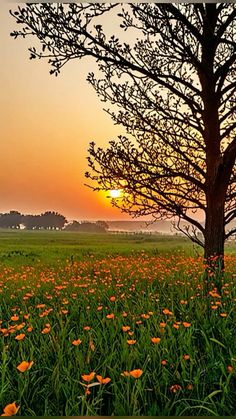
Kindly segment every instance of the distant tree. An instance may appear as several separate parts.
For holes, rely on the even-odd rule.
[[[213,265],[212,258],[216,256],[217,265],[223,264],[224,242],[235,230],[226,231],[229,223],[236,215],[236,172],[235,168],[236,148],[236,64],[236,4],[216,3],[172,4],[153,3],[107,4],[28,4],[11,13],[19,24],[24,24],[23,29],[12,33],[13,37],[36,35],[41,42],[42,50],[38,52],[34,47],[30,49],[32,59],[38,57],[48,57],[52,68],[51,73],[58,74],[63,66],[72,59],[88,56],[96,60],[103,78],[98,80],[92,72],[87,78],[102,99],[115,105],[115,111],[108,110],[115,123],[123,125],[136,141],[121,136],[118,141],[112,141],[106,150],[97,147],[91,142],[89,163],[92,173],[86,175],[98,183],[95,189],[123,189],[123,198],[112,202],[133,216],[152,215],[154,219],[177,217],[179,227],[191,240],[205,247],[205,258]],[[103,31],[104,15],[113,12],[110,16],[115,23],[114,10],[119,9],[117,15],[121,20],[120,28],[134,34],[123,42],[114,35],[110,37]],[[205,226],[201,224],[193,214],[200,209],[205,217]],[[188,221],[193,229],[181,227],[180,220]],[[198,230],[203,234],[204,242],[199,239]]]
[[[40,219],[40,221],[42,228],[49,229],[62,229],[66,223],[67,222],[66,218],[62,215],[56,212],[52,211],[46,211],[45,213],[41,214]]]
[[[30,230],[39,229],[40,229],[41,225],[40,220],[40,216],[38,215],[25,215],[23,219],[23,223],[26,229]]]
[[[103,226],[97,223],[87,222],[84,221],[84,222],[73,221],[72,223],[68,224],[65,228],[65,230],[70,231],[75,231],[87,233],[105,233],[106,231],[106,230],[105,226]]]
[[[8,213],[0,214],[0,228],[19,228],[22,221],[22,215],[20,212],[12,210]]]
[[[106,230],[110,229],[109,228],[109,226],[107,222],[102,220],[98,220],[96,223],[96,224]]]

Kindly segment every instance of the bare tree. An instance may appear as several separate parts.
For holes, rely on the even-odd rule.
[[[70,60],[87,56],[94,58],[98,64],[99,78],[90,72],[88,79],[102,100],[113,105],[112,110],[107,110],[115,122],[124,126],[127,131],[127,137],[120,137],[115,141],[111,141],[107,149],[96,148],[93,142],[89,147],[89,165],[92,171],[86,175],[97,182],[94,189],[123,189],[123,198],[115,201],[115,205],[135,216],[151,214],[155,219],[176,217],[178,227],[195,242],[204,246],[206,260],[218,256],[217,264],[223,262],[224,242],[236,229],[227,230],[228,225],[236,216],[236,173],[235,169],[236,147],[236,83],[235,79],[236,37],[236,6],[232,4],[169,4],[148,3],[127,5],[115,4],[28,4],[11,13],[19,24],[24,24],[23,29],[13,32],[14,37],[35,34],[41,43],[42,49],[30,48],[31,58],[48,57],[52,73],[58,74],[63,66]],[[120,19],[119,38],[127,36],[127,41],[121,41],[115,36],[108,37],[104,28],[106,13],[113,19]],[[205,225],[201,224],[193,213],[200,212],[205,215]],[[188,223],[185,227],[180,223],[181,219]]]

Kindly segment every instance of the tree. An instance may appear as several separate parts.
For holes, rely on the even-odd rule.
[[[17,211],[16,211],[13,210],[8,213],[0,214],[0,228],[20,228],[20,225],[22,221],[22,214],[21,214]]]
[[[228,231],[227,226],[236,216],[236,173],[235,169],[236,147],[236,88],[235,73],[236,43],[236,4],[221,3],[215,4],[169,4],[148,3],[127,5],[115,4],[28,4],[11,13],[19,24],[24,24],[23,29],[12,33],[13,37],[37,35],[43,49],[30,48],[30,59],[48,57],[52,67],[51,73],[57,75],[66,63],[74,58],[92,57],[96,60],[101,77],[97,78],[93,72],[88,75],[88,79],[102,100],[113,104],[113,110],[107,110],[116,123],[125,126],[127,135],[110,142],[110,146],[104,150],[91,143],[89,150],[89,165],[92,171],[86,175],[96,182],[94,189],[123,189],[123,199],[114,200],[114,204],[134,216],[151,215],[155,218],[176,218],[178,227],[195,242],[205,247],[205,258],[209,261],[216,256],[217,264],[223,263],[224,241],[235,232],[235,228]],[[113,20],[116,9],[120,23],[119,36],[124,38],[126,31],[132,35],[124,43],[115,36],[108,37],[103,29],[105,22],[104,16],[109,13]],[[201,224],[195,215],[196,211],[205,215],[205,225]],[[183,227],[182,220],[190,224]]]

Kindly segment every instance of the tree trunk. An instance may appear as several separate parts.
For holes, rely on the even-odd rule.
[[[224,200],[222,197],[221,199],[216,195],[208,200],[205,228],[205,250],[204,255],[206,266],[206,274],[207,288],[209,291],[209,287],[211,280],[217,288],[219,292],[221,291],[222,277],[224,270],[224,242],[225,238],[224,215]]]

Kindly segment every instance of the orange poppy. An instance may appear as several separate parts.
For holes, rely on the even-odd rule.
[[[190,358],[191,357],[187,354],[183,355],[183,357],[184,360],[189,360]]]
[[[127,340],[127,343],[130,345],[134,345],[136,342],[136,340],[134,340],[130,339],[132,340]]]
[[[140,369],[136,369],[131,371],[130,370],[130,374],[132,377],[137,379],[138,378],[143,374],[143,371]]]
[[[79,339],[77,340],[73,340],[72,343],[74,346],[77,346],[81,344],[83,342]]]
[[[14,314],[11,318],[12,321],[18,321],[19,320],[19,316],[15,315]]]
[[[115,315],[112,313],[110,314],[109,314],[106,316],[108,320],[109,319],[114,319]]]
[[[32,366],[34,362],[32,361],[22,361],[17,367],[18,370],[23,373],[24,372],[30,369]]]
[[[81,375],[82,379],[87,382],[89,382],[94,379],[95,375],[95,372],[91,372],[90,374],[86,375]]]
[[[175,384],[170,387],[170,391],[173,393],[176,393],[182,389],[182,388],[179,384]]]
[[[168,315],[173,315],[173,313],[168,309],[164,309],[163,312],[163,314]]]
[[[5,406],[5,408],[3,410],[4,413],[0,416],[11,416],[16,415],[17,411],[18,413],[19,408],[20,407],[16,405],[16,402],[12,402],[14,403],[11,403]]]
[[[15,336],[15,340],[19,341],[24,339],[25,338],[25,334],[23,333]]]
[[[111,380],[112,379],[108,377],[104,378],[102,376],[98,375],[96,375],[96,377],[100,384],[106,384],[110,382]]]
[[[184,322],[182,323],[185,328],[189,328],[191,325],[192,324],[188,322]]]
[[[151,340],[153,344],[158,344],[161,340],[161,338],[157,337],[152,337]]]
[[[122,326],[122,331],[125,332],[129,331],[130,330],[130,326]]]

